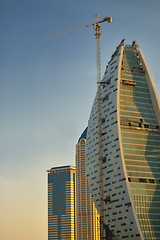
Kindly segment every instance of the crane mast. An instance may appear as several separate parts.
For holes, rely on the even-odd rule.
[[[104,18],[100,21],[98,21],[98,15],[96,15],[97,19],[97,22],[87,25],[82,26],[72,29],[62,32],[46,37],[46,40],[50,38],[58,36],[64,34],[76,31],[87,27],[94,26],[95,28],[96,48],[96,58],[97,78],[97,100],[98,120],[98,153],[99,173],[99,181],[100,201],[100,240],[105,239],[104,234],[104,198],[103,193],[104,195],[103,186],[103,155],[102,146],[103,148],[102,141],[102,100],[101,85],[103,84],[101,80],[101,66],[100,47],[101,25],[101,23],[106,22],[112,23],[112,17],[106,17]]]
[[[98,119],[98,155],[99,173],[99,183],[100,201],[100,235],[101,239],[104,239],[104,230],[103,226],[104,220],[104,213],[103,209],[104,209],[103,203],[104,205],[103,188],[103,173],[102,162],[103,158],[102,143],[102,107],[101,80],[101,74],[100,47],[101,26],[100,24],[101,23],[97,23],[95,28],[96,34],[95,32],[96,42],[96,54],[97,80],[97,101]]]

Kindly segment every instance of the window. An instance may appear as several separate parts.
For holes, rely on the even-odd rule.
[[[144,183],[148,182],[147,181],[147,180],[143,178],[139,178],[139,182]]]
[[[122,207],[122,203],[121,205],[116,205],[116,208]]]
[[[119,180],[119,182],[127,180],[125,179],[127,178],[123,178]]]
[[[131,206],[131,202],[129,202],[125,204],[125,206],[130,207]]]
[[[106,83],[109,85],[111,82],[111,78],[107,79]]]
[[[149,183],[155,183],[155,180],[153,179],[149,179]]]
[[[127,235],[126,236],[122,236],[122,239],[130,237]]]
[[[102,118],[102,123],[106,122],[105,121],[105,118]]]
[[[117,215],[117,212],[113,212],[113,215]]]
[[[119,89],[117,88],[112,91],[114,92],[118,90]]]
[[[122,223],[121,226],[127,225],[126,224],[126,223]],[[122,236],[122,238],[123,238],[123,237]]]
[[[107,101],[109,97],[109,94],[105,95],[105,97],[103,99],[103,103],[106,99]]]

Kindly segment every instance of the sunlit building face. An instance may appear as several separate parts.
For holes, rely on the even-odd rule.
[[[135,42],[131,45],[125,45],[123,40],[112,56],[107,66],[101,85],[101,99],[97,100],[97,96],[92,107],[88,125],[86,163],[89,184],[96,207],[103,215],[103,220],[106,225],[118,239],[151,240],[160,240],[160,127],[160,111],[159,104],[151,75],[145,61],[143,54]],[[101,120],[98,116],[98,101],[101,101]],[[99,138],[98,125],[100,124],[101,128],[101,138]],[[103,149],[101,159],[99,156],[99,149]]]
[[[85,240],[83,239],[92,240],[100,240],[100,224],[99,215],[94,203],[92,199],[91,192],[89,191],[88,182],[86,171],[86,140],[87,128],[86,128],[79,139],[77,144],[76,145],[76,222],[77,240]]]

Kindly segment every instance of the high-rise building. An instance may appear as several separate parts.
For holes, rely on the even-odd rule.
[[[100,240],[100,224],[99,215],[94,203],[93,202],[91,194],[88,187],[88,182],[86,172],[86,163],[85,159],[86,151],[86,140],[87,128],[86,128],[79,139],[77,144],[76,145],[76,222],[77,236],[77,240]]]
[[[74,240],[76,239],[75,228],[75,167],[69,166],[64,166],[60,167],[54,167],[47,171],[48,173],[48,240],[68,240],[66,239]]]
[[[160,126],[160,106],[152,78],[143,55],[135,41],[130,45],[125,45],[123,39],[112,56],[106,68],[100,87],[100,97],[96,97],[93,104],[88,124],[86,154],[86,164],[89,183],[93,198],[97,208],[101,214],[103,220],[106,225],[118,239],[149,240],[160,240]]]

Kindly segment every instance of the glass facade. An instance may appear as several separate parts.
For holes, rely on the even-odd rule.
[[[135,41],[130,45],[125,45],[123,39],[111,57],[100,85],[101,89],[101,98],[97,94],[92,107],[88,125],[86,151],[86,166],[89,185],[94,202],[99,212],[103,214],[104,224],[116,239],[153,240],[160,240],[160,106],[152,78],[142,53]],[[101,108],[98,107],[101,100]],[[101,133],[101,138],[98,137]]]
[[[121,76],[120,93],[120,115],[122,139],[122,143],[125,163],[132,199],[140,226],[145,240],[160,239],[160,132],[158,122],[153,107],[145,73],[141,66],[138,54],[133,46],[125,46],[123,55]]]
[[[75,168],[70,166],[65,166],[63,167],[58,167],[48,170],[48,240],[64,240],[68,239],[75,240],[76,235],[75,232]]]

